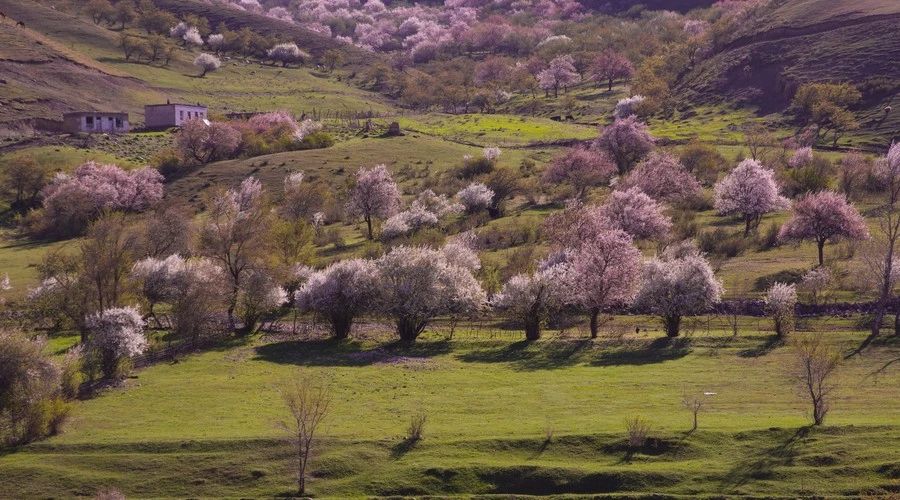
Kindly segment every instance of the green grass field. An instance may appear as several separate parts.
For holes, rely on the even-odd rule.
[[[526,345],[518,332],[484,329],[459,331],[451,342],[444,331],[429,334],[416,347],[399,352],[368,327],[366,340],[338,344],[315,340],[255,341],[143,369],[122,386],[79,404],[63,434],[0,457],[5,489],[31,497],[89,495],[102,486],[113,486],[134,497],[199,496],[270,496],[292,491],[287,450],[276,424],[285,415],[275,384],[300,372],[328,380],[334,400],[313,470],[312,493],[321,496],[584,493],[648,493],[692,495],[847,495],[893,491],[897,488],[900,402],[894,397],[900,373],[876,370],[900,355],[900,344],[886,344],[850,361],[842,368],[827,427],[807,429],[807,408],[785,368],[791,363],[790,347],[768,348],[769,325],[745,319],[740,337],[731,338],[717,319],[708,333],[701,321],[691,337],[669,344],[659,341],[660,332],[589,341],[549,332],[548,340]],[[655,445],[631,455],[624,446],[624,419],[637,416],[650,422]],[[682,395],[710,391],[697,433],[689,434],[690,414],[681,407]],[[828,330],[829,341],[848,348],[863,337],[839,323],[817,321],[811,328]],[[419,410],[428,414],[424,441],[408,449],[401,444],[409,418]],[[625,327],[657,328],[651,319],[627,318],[615,320]]]

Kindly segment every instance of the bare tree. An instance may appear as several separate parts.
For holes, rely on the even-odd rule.
[[[813,417],[814,425],[822,425],[829,410],[829,396],[836,385],[833,379],[841,361],[841,355],[838,350],[824,342],[820,335],[806,337],[794,343],[795,358],[793,369],[799,388],[805,397],[809,398],[813,408]]]
[[[279,390],[284,402],[290,413],[290,419],[279,423],[288,436],[293,448],[294,457],[296,461],[296,478],[299,495],[305,495],[307,469],[310,461],[312,449],[315,441],[316,433],[328,413],[331,401],[331,393],[329,387],[320,381],[315,380],[307,376],[301,374],[293,378],[285,381],[280,385]]]
[[[897,243],[900,238],[900,142],[891,147],[886,157],[880,160],[876,166],[876,175],[885,187],[886,197],[884,205],[879,209],[878,224],[879,239],[884,242],[882,273],[879,280],[879,294],[874,317],[871,326],[871,333],[854,352],[854,354],[861,352],[880,334],[881,323],[886,313],[886,309],[893,295],[894,275],[894,263]]]
[[[684,394],[682,398],[682,406],[692,414],[692,427],[689,432],[692,433],[698,429],[698,415],[703,408],[706,402],[706,398],[705,394]]]

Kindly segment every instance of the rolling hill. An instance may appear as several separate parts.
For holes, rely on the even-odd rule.
[[[897,28],[900,23],[900,3],[890,0],[839,1],[825,0],[778,0],[752,17],[739,29],[725,37],[715,53],[681,78],[674,93],[681,99],[690,104],[730,101],[758,107],[763,114],[785,110],[798,86],[804,83],[819,81],[852,81],[863,91],[863,102],[857,114],[872,146],[884,147],[900,128],[900,115],[896,113],[884,114],[885,106],[896,107],[900,102],[900,39],[897,35]]]

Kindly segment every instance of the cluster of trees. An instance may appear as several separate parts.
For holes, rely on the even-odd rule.
[[[330,135],[322,130],[321,124],[309,119],[298,122],[290,113],[283,111],[275,111],[254,116],[247,120],[235,120],[227,122],[211,121],[196,119],[185,122],[175,135],[175,147],[160,153],[156,159],[159,170],[167,176],[175,175],[185,169],[214,161],[239,157],[250,157],[292,150],[325,148],[333,145],[333,140]]]

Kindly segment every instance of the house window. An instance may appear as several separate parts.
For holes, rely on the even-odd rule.
[[[85,118],[85,126],[88,128],[94,128],[94,120],[93,116],[88,116],[86,117]]]
[[[184,111],[182,110],[183,111],[179,111],[180,120],[184,120]]]
[[[123,127],[123,122],[122,118],[117,117],[116,119],[115,117],[115,126],[117,129]]]

